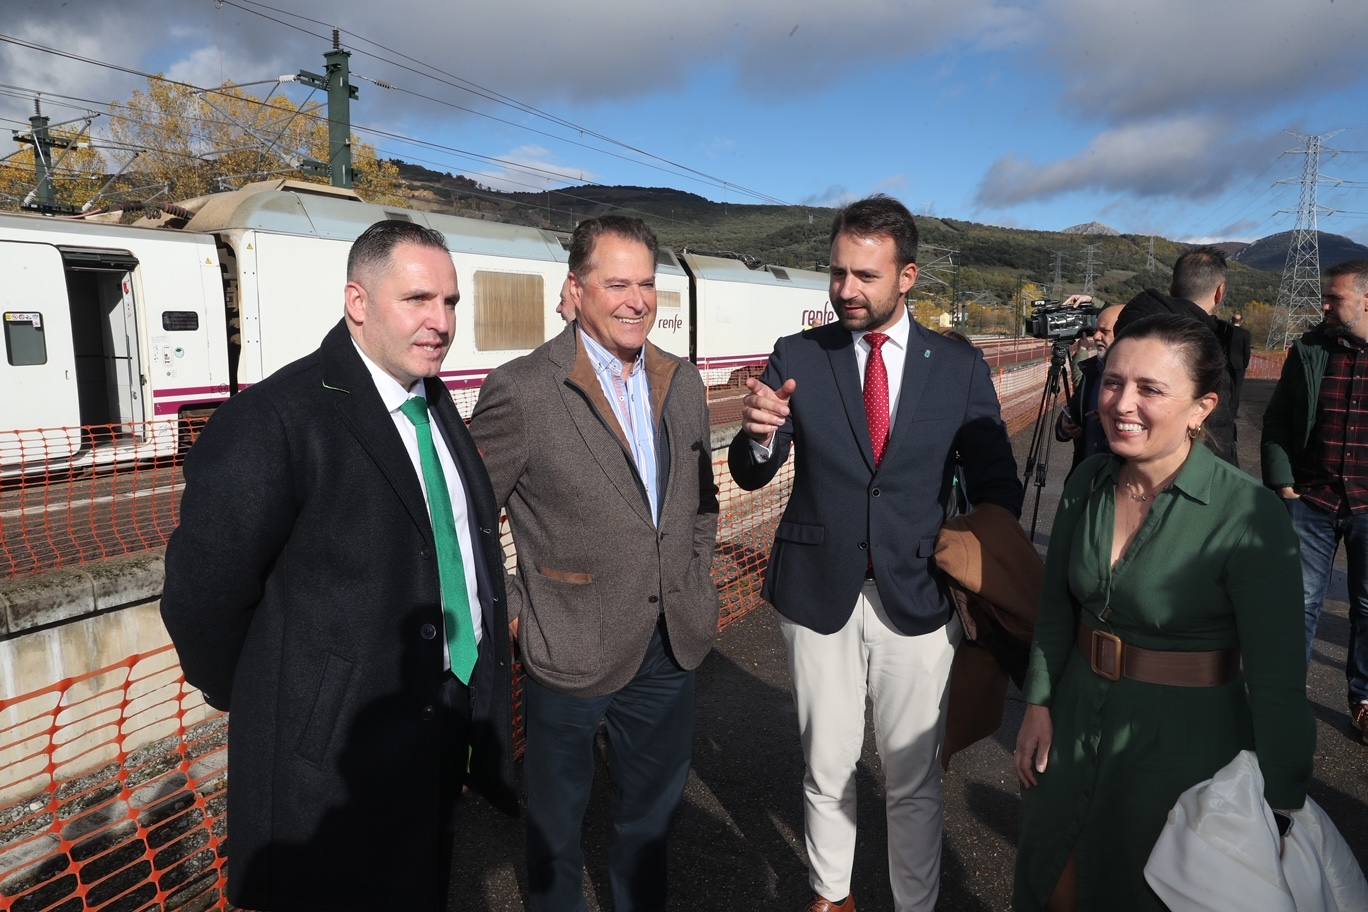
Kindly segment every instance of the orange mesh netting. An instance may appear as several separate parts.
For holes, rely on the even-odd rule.
[[[0,911],[47,912],[225,909],[225,814],[227,717],[208,707],[184,679],[170,645],[0,702]],[[176,521],[181,479],[173,460],[162,456],[137,465],[54,469],[11,478],[3,492],[3,577],[162,548]],[[720,627],[725,628],[762,604],[759,592],[774,533],[793,481],[793,460],[761,491],[743,492],[730,480],[723,448],[713,460],[721,510],[713,574],[721,599]],[[1014,432],[1034,420],[1045,369],[1037,347],[1001,353],[994,377],[1006,420]],[[87,428],[68,432],[10,432],[0,436],[11,455],[24,450],[22,460],[6,459],[2,467],[41,465],[41,439],[81,439]],[[709,391],[715,427],[736,423],[744,388],[738,382]],[[521,673],[514,680],[516,739],[521,754]],[[514,549],[505,522],[503,543],[512,567]]]
[[[0,703],[0,909],[22,912],[72,912],[83,909],[119,910],[223,908],[226,763],[226,717],[206,706],[198,692],[184,683],[174,651],[168,646]]]
[[[178,446],[193,441],[206,417],[72,428],[0,431],[0,579],[95,562],[106,558],[162,549],[176,525],[183,480],[175,455]]]

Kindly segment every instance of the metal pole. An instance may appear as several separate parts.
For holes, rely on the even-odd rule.
[[[34,149],[35,175],[35,202],[39,208],[49,208],[55,206],[56,198],[52,172],[50,168],[52,144],[48,130],[49,118],[41,114],[39,99],[34,98],[34,114],[30,118],[32,142]]]
[[[331,185],[350,189],[353,185],[352,152],[350,142],[349,100],[356,97],[356,90],[349,82],[349,52],[341,49],[339,31],[333,29],[333,49],[325,54],[325,73],[328,97],[329,143],[329,163],[331,167]]]

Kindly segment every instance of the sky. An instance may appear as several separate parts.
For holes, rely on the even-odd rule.
[[[710,0],[670,3],[635,0],[473,0],[267,0],[5,0],[0,35],[203,86],[255,82],[304,69],[321,72],[331,26],[340,27],[359,93],[351,112],[357,134],[381,153],[506,189],[572,188],[585,182],[672,187],[730,203],[773,201],[827,207],[879,191],[898,197],[915,212],[1006,226],[1053,230],[1095,220],[1121,231],[1187,241],[1250,240],[1294,226],[1299,194],[1306,134],[1329,134],[1318,193],[1320,228],[1368,244],[1368,67],[1361,62],[1368,1],[1336,0]],[[96,102],[121,101],[146,83],[140,77],[0,42],[0,128],[13,129],[30,114],[32,90],[42,89],[53,121],[79,116]],[[300,103],[309,89],[285,83],[274,90]],[[0,133],[0,156],[16,148]]]

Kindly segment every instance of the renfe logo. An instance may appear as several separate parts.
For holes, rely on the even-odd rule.
[[[806,310],[802,311],[801,319],[804,327],[809,328],[824,325],[837,319],[834,311],[829,308],[823,311],[821,310]]]
[[[658,328],[672,332],[676,332],[682,328],[683,323],[682,316],[676,316],[656,320],[656,324]]]

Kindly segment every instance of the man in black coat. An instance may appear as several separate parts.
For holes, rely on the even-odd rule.
[[[467,780],[507,810],[512,802],[510,661],[497,507],[479,456],[437,373],[452,339],[458,290],[455,270],[441,234],[405,221],[374,224],[356,240],[349,256],[344,318],[313,352],[222,405],[187,458],[181,521],[168,546],[162,613],[188,679],[213,707],[229,711],[228,898],[237,906],[263,910],[442,910],[446,901],[453,806]]]
[[[1250,332],[1243,325],[1243,315],[1239,311],[1232,315],[1231,322],[1230,340],[1227,350],[1227,354],[1233,373],[1232,410],[1237,418],[1243,385],[1247,370],[1252,361],[1252,338]]]
[[[1204,424],[1206,443],[1217,456],[1238,467],[1238,458],[1235,420],[1237,373],[1229,355],[1234,344],[1232,324],[1214,315],[1225,299],[1227,288],[1227,266],[1225,254],[1217,248],[1200,247],[1186,252],[1175,262],[1169,295],[1165,295],[1153,289],[1146,289],[1126,304],[1115,325],[1116,338],[1120,338],[1127,327],[1142,318],[1158,314],[1175,314],[1189,317],[1206,326],[1215,334],[1227,356],[1227,365],[1218,390],[1218,404]]]
[[[837,215],[831,233],[830,297],[839,321],[778,340],[762,378],[748,381],[741,429],[729,447],[729,468],[739,487],[750,491],[768,483],[792,452],[797,454],[793,491],[777,531],[762,594],[781,614],[807,771],[803,785],[811,912],[854,912],[852,870],[856,831],[856,772],[864,739],[867,698],[872,701],[878,750],[884,767],[890,874],[895,906],[902,912],[933,909],[938,895],[942,832],[940,753],[947,679],[961,629],[943,582],[931,564],[958,462],[971,504],[995,504],[1018,516],[1023,494],[989,370],[979,350],[917,326],[903,302],[917,277],[915,221],[903,205],[880,195],[852,204]]]

